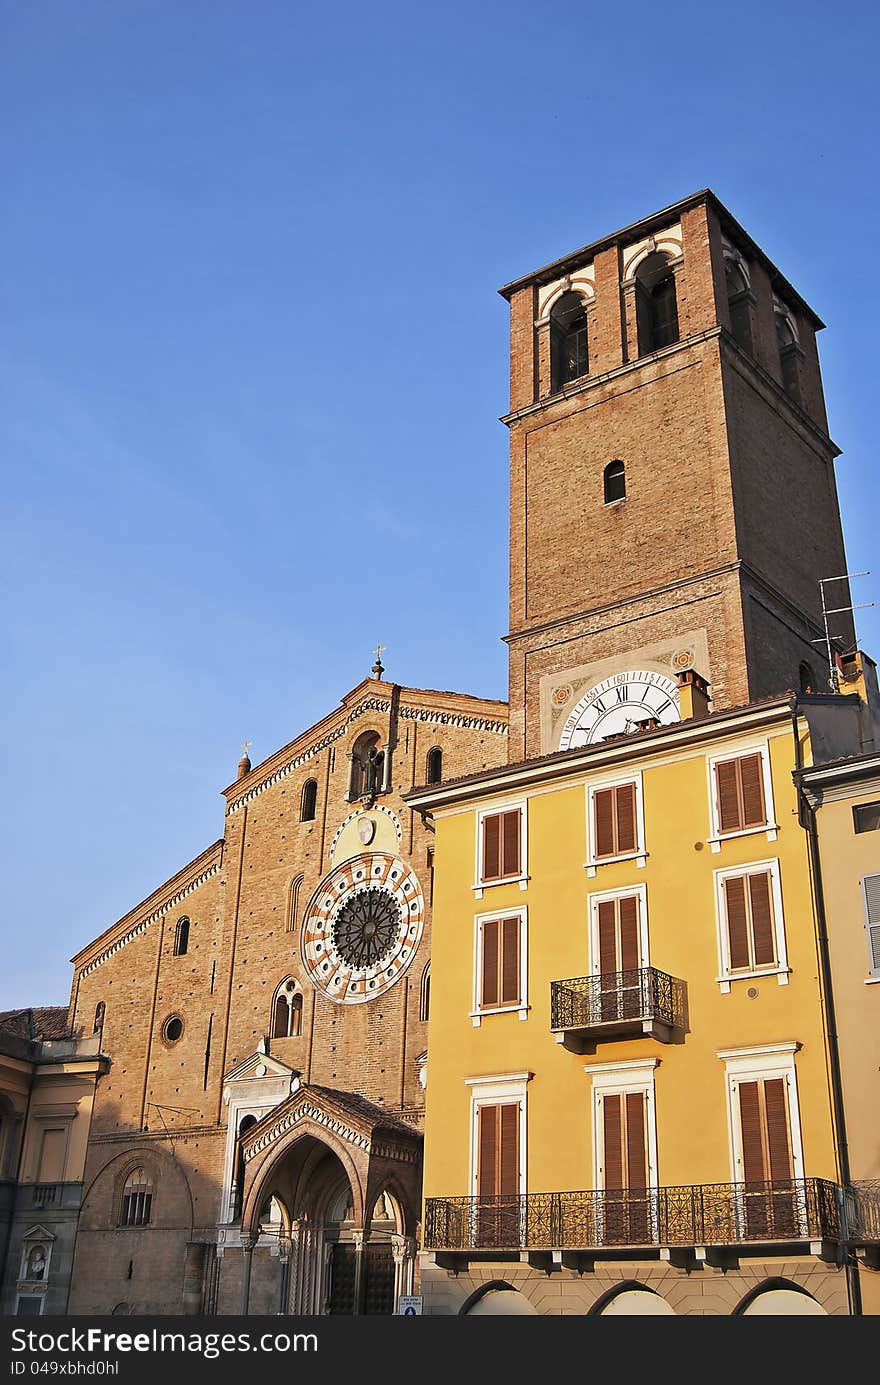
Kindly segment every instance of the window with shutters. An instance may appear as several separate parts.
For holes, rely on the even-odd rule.
[[[639,1017],[642,1002],[641,969],[649,965],[646,897],[646,886],[628,888],[590,897],[590,950],[591,974],[599,978],[599,1005],[602,1021]]]
[[[803,1168],[794,1056],[800,1045],[791,1043],[719,1052],[726,1065],[731,1134],[732,1179],[738,1190],[735,1205],[738,1237],[744,1240],[781,1240],[804,1234],[806,1221],[802,1190]]]
[[[483,812],[478,815],[477,872],[476,897],[481,897],[483,886],[519,881],[522,890],[526,888],[526,812],[524,803],[499,810]]]
[[[588,790],[588,848],[587,871],[593,877],[596,873],[596,867],[609,861],[635,858],[638,866],[643,866],[646,860],[641,780],[641,776],[622,781],[591,786]]]
[[[729,992],[731,981],[766,974],[776,975],[779,985],[787,984],[789,972],[785,943],[779,863],[774,859],[716,873],[716,893],[718,918],[719,980],[723,992]]]
[[[862,881],[865,905],[865,914],[867,934],[869,967],[869,974],[872,979],[880,979],[880,874],[866,875]]]
[[[657,1149],[654,1092],[654,1071],[657,1059],[592,1065],[586,1069],[593,1082],[594,1120],[595,1186],[603,1193],[598,1209],[602,1240],[606,1245],[643,1245],[655,1239],[657,1232],[657,1212],[655,1190],[657,1186]]]
[[[466,1083],[471,1089],[471,1123],[470,1192],[478,1201],[476,1205],[478,1244],[496,1247],[516,1247],[523,1243],[524,1199],[526,1188],[526,1150],[527,1086],[532,1074],[527,1072],[489,1077],[466,1078]]]
[[[715,758],[709,761],[711,817],[711,832],[708,840],[713,851],[718,852],[724,839],[764,831],[768,840],[776,840],[779,825],[775,822],[768,747],[766,743],[747,752]]]
[[[477,916],[475,938],[475,992],[472,1019],[476,1028],[487,1013],[519,1011],[521,1020],[527,1018],[526,975],[526,943],[527,911],[524,907],[512,912]]]

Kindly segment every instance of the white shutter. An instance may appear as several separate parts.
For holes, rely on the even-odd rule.
[[[864,876],[863,884],[865,896],[866,918],[871,976],[880,976],[880,875]]]

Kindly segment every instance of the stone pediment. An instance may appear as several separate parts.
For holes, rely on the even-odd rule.
[[[357,1094],[316,1086],[299,1085],[292,1093],[248,1131],[242,1141],[243,1158],[248,1161],[284,1137],[300,1123],[325,1129],[349,1145],[366,1153],[411,1163],[420,1162],[422,1138],[419,1131]]]
[[[298,1070],[259,1049],[224,1076],[224,1085],[234,1082],[270,1078],[274,1079],[286,1077],[292,1080],[300,1076]]]

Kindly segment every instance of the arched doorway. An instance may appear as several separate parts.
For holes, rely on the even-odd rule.
[[[674,1310],[663,1297],[654,1291],[638,1285],[632,1285],[607,1295],[594,1310],[594,1315],[607,1316],[648,1316],[675,1315]]]
[[[529,1316],[538,1315],[538,1311],[525,1295],[508,1284],[499,1281],[490,1284],[475,1293],[462,1307],[460,1315],[473,1316]]]
[[[278,1299],[282,1312],[295,1315],[391,1315],[395,1310],[398,1295],[411,1290],[414,1243],[405,1233],[405,1216],[400,1202],[390,1188],[383,1188],[376,1196],[365,1221],[361,1178],[343,1150],[336,1150],[317,1135],[304,1132],[269,1165],[254,1192],[253,1206],[261,1207],[259,1222],[243,1240],[246,1254],[252,1254],[269,1235],[280,1238],[279,1257],[281,1280]]]

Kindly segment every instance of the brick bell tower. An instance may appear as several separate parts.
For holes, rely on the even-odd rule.
[[[815,339],[822,322],[708,189],[503,287],[511,312],[510,497],[510,754],[512,761],[595,740],[645,722],[677,720],[676,675],[689,666],[709,682],[713,708],[733,706],[792,688],[825,689],[818,580],[847,572],[832,461],[839,452],[829,436]],[[840,634],[852,641],[850,618],[838,617]],[[834,605],[848,604],[841,582]]]

